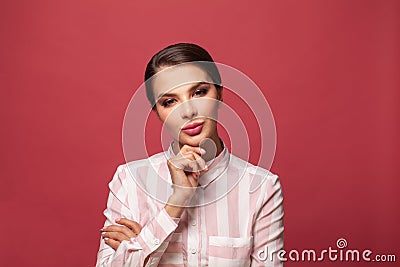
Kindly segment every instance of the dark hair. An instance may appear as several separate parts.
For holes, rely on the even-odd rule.
[[[162,67],[168,67],[184,63],[194,62],[197,66],[196,62],[211,62],[211,64],[198,64],[201,68],[207,72],[214,83],[219,94],[222,89],[220,73],[210,54],[203,48],[198,45],[190,43],[178,43],[169,46],[156,53],[147,64],[144,77],[147,97],[153,109],[155,108],[155,100],[152,86],[150,78],[156,74]]]

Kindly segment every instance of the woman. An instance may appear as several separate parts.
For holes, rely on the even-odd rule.
[[[155,54],[147,65],[145,76],[147,97],[161,122],[168,128],[174,139],[167,152],[151,156],[148,160],[133,161],[119,166],[109,186],[110,192],[107,204],[105,225],[101,230],[101,239],[96,266],[280,266],[284,265],[275,257],[266,259],[264,254],[283,249],[283,208],[281,187],[277,176],[230,154],[218,134],[217,127],[218,108],[223,94],[220,75],[212,58],[206,50],[195,44],[179,43],[167,47]],[[136,182],[138,177],[155,177],[168,181],[172,186],[165,204],[150,196]],[[262,175],[262,184],[254,190],[250,190],[250,184],[254,177]],[[231,191],[217,199],[217,192],[227,188],[234,183]],[[207,205],[197,205],[213,198]],[[152,169],[157,170],[153,175],[149,175]],[[158,187],[155,191],[164,190]]]

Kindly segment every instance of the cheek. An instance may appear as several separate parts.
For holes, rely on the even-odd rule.
[[[175,117],[176,117],[176,112],[173,112],[173,109],[158,109],[160,110],[158,114],[159,118],[163,124],[165,124],[166,127],[170,129],[176,128],[177,121]]]
[[[158,108],[157,113],[158,117],[162,123],[165,123],[168,117],[170,112],[167,110],[162,108]]]
[[[200,105],[198,107],[199,115],[213,118],[217,118],[216,117],[218,109],[218,106],[216,101],[205,101]]]

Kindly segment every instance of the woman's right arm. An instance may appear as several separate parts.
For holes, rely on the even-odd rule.
[[[179,219],[184,210],[186,205],[193,195],[198,184],[198,179],[201,171],[208,171],[204,161],[200,156],[201,152],[200,147],[192,147],[185,145],[177,156],[171,159],[167,162],[171,177],[174,190],[167,203],[163,209],[152,219],[144,226],[137,237],[122,241],[115,251],[101,239],[97,260],[96,267],[117,266],[151,266],[156,265],[168,245],[171,234],[177,228]],[[107,208],[104,212],[106,219],[105,226],[112,225],[116,219],[123,217],[138,222],[138,215],[134,212],[139,212],[139,208],[130,209],[128,199],[128,191],[130,196],[136,196],[136,200],[140,202],[139,192],[133,179],[126,179],[129,172],[124,169],[124,165],[117,167],[117,171],[109,185],[110,191],[107,203]]]
[[[116,250],[106,244],[104,239],[100,239],[100,246],[97,257],[96,267],[121,266],[144,266],[146,259],[149,258],[149,261],[146,266],[151,266],[157,263],[160,257],[167,246],[170,235],[177,227],[177,221],[172,219],[164,208],[152,219],[144,226],[137,237],[122,241]],[[127,174],[130,173],[125,170],[124,164],[118,167],[112,180],[109,185],[110,191],[108,198],[106,210],[104,212],[106,219],[104,226],[113,225],[116,219],[124,217],[138,222],[138,210],[132,211],[128,201],[128,194],[135,194],[135,196],[139,196],[137,188],[128,182]]]

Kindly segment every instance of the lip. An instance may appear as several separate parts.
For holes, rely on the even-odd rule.
[[[188,125],[183,128],[182,129],[183,132],[191,136],[193,136],[199,134],[202,130],[202,129],[204,122],[196,122]]]
[[[181,129],[184,130],[193,129],[199,126],[199,125],[203,125],[204,122],[195,122],[187,125],[183,128]]]

